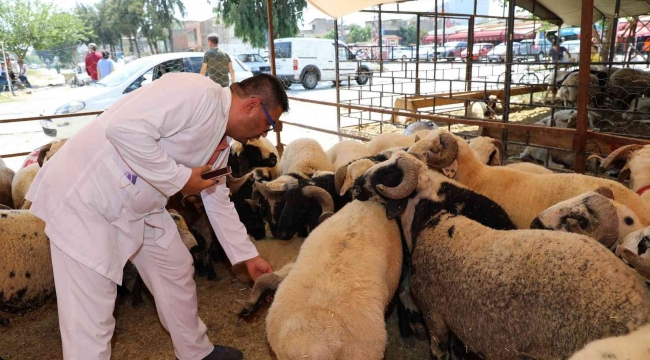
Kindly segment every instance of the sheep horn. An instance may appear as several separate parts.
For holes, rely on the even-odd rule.
[[[402,170],[403,178],[401,183],[394,187],[389,187],[382,184],[377,185],[377,191],[388,198],[394,200],[399,199],[403,199],[410,195],[417,187],[419,166],[416,160],[405,158],[397,158],[396,163],[397,167]]]
[[[234,177],[230,174],[226,175],[227,185],[227,186],[230,190],[232,193],[236,193],[244,184],[250,180],[250,177],[254,174],[251,172],[239,178]]]
[[[631,174],[631,171],[628,163],[626,163],[619,173],[618,180],[618,181],[622,183],[623,182],[629,178]]]
[[[334,205],[332,197],[326,190],[317,186],[309,185],[302,188],[302,194],[307,197],[313,199],[317,201],[321,207],[323,213],[334,213]]]
[[[638,255],[626,248],[622,252],[621,257],[630,265],[641,275],[646,279],[650,280],[650,265],[642,258]]]
[[[348,165],[345,165],[338,168],[335,174],[335,191],[341,195],[341,190],[346,178],[347,174]]]
[[[427,164],[430,167],[439,168],[443,168],[449,166],[457,158],[459,149],[456,140],[453,135],[446,133],[441,133],[439,137],[440,143],[442,147],[440,154],[437,158],[429,158]]]
[[[192,194],[184,196],[183,195],[181,202],[184,207],[186,207],[187,206],[186,201],[198,208],[198,207],[202,202],[202,200],[199,194]]]
[[[269,199],[276,199],[280,197],[285,194],[286,190],[275,190],[269,189],[266,185],[266,184],[258,182],[255,182],[255,186],[257,190],[264,198]]]
[[[595,159],[601,162],[601,163],[605,161],[605,158],[602,157],[598,155],[594,154],[592,155],[590,155],[587,159],[587,161],[591,161],[591,160]]]
[[[623,146],[617,149],[611,153],[609,155],[600,165],[601,169],[608,169],[614,161],[620,158],[625,158],[634,151],[643,148],[643,145],[634,144],[630,145]]]
[[[595,215],[599,222],[597,228],[590,235],[602,244],[608,248],[614,244],[618,238],[618,218],[616,209],[606,196],[599,195],[601,196],[590,196],[585,201],[585,205],[594,211]]]

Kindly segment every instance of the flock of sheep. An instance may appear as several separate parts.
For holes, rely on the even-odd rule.
[[[468,142],[446,131],[421,124],[425,128],[409,128],[405,134],[382,134],[365,144],[355,141],[341,141],[326,152],[315,140],[304,138],[289,143],[281,157],[270,142],[263,138],[246,143],[232,143],[229,163],[234,173],[226,179],[232,202],[261,256],[271,263],[276,272],[261,276],[254,284],[249,298],[241,301],[243,317],[257,311],[268,293],[276,292],[266,318],[267,340],[278,359],[383,359],[387,339],[385,315],[389,306],[396,302],[401,335],[431,341],[431,354],[439,359],[462,358],[468,351],[487,359],[647,359],[650,347],[650,311],[650,291],[645,283],[650,277],[650,187],[650,147],[631,145],[616,150],[606,158],[594,158],[602,169],[620,169],[619,181],[629,180],[629,188],[613,180],[578,174],[558,174],[533,163],[500,164],[504,151],[500,141],[480,136]],[[24,168],[14,175],[0,163],[0,203],[19,210],[0,210],[0,251],[6,261],[0,261],[0,311],[22,312],[40,305],[54,291],[48,244],[41,222],[25,210],[24,195],[31,180],[21,180]],[[171,197],[168,206],[195,261],[196,275],[217,278],[213,266],[221,252],[199,198]],[[55,153],[58,143],[42,149],[35,171]],[[252,283],[244,267],[236,266],[232,270],[239,279]],[[134,287],[134,304],[141,300],[142,283],[139,279]]]

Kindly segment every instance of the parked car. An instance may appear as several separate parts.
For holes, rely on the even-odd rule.
[[[85,63],[78,63],[74,70],[75,75],[76,79],[76,84],[81,86],[88,85],[92,83],[92,78],[87,74],[86,70]]]
[[[31,69],[39,69],[40,67],[39,65],[34,63],[35,64],[32,64],[28,67]]]
[[[271,69],[270,64],[266,61],[258,54],[239,54],[235,56],[249,68],[251,72],[255,75],[263,73],[271,74]]]
[[[563,42],[559,45],[565,47],[570,54],[571,54],[571,58],[575,59],[575,63],[579,61],[580,51],[580,40],[568,40]]]
[[[416,55],[415,49],[413,47],[397,46],[387,47],[387,58],[393,60],[401,60],[414,59]]]
[[[487,57],[488,61],[492,62],[494,61],[501,62],[505,61],[507,49],[507,43],[502,43],[497,45],[491,50],[487,53]],[[520,43],[516,42],[512,42],[512,49],[513,55],[518,54],[520,49]]]
[[[458,41],[456,42],[447,42],[442,45],[444,46],[438,46],[436,51],[431,53],[431,59],[445,59],[448,61],[452,61],[460,57],[462,50],[467,49],[467,42]]]
[[[524,61],[529,59],[533,59],[539,62],[543,61],[547,56],[549,52],[552,47],[552,43],[547,39],[526,39],[519,42],[520,44],[520,48],[516,55],[515,53],[514,59],[520,61]]]
[[[76,113],[82,111],[98,111],[107,109],[126,94],[149,84],[161,77],[168,72],[190,72],[199,73],[202,66],[203,54],[196,52],[189,52],[185,53],[172,53],[149,56],[132,61],[116,70],[101,80],[87,87],[74,89],[69,92],[69,98],[73,100],[52,108],[45,109],[41,112],[41,116]],[[65,118],[40,120],[45,135],[62,138],[69,137],[93,119],[96,116],[84,116],[73,119]],[[232,57],[236,80],[241,80],[254,76],[236,57]]]
[[[490,43],[477,43],[473,45],[472,58],[473,61],[477,61],[486,60],[488,52],[493,49],[494,45]],[[466,62],[467,56],[467,48],[461,51],[461,59]]]
[[[287,87],[294,83],[301,83],[305,89],[314,89],[319,81],[336,81],[335,64],[335,57],[338,53],[339,65],[339,80],[347,79],[346,75],[352,74],[358,85],[365,85],[373,71],[378,71],[378,65],[371,63],[357,61],[356,55],[350,52],[346,44],[339,42],[337,51],[334,40],[310,38],[285,38],[274,40],[276,57],[275,61],[277,77],[281,79]]]

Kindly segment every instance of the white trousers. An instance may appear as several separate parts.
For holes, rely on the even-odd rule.
[[[182,360],[202,359],[213,351],[214,346],[207,337],[207,328],[198,316],[196,285],[193,278],[192,258],[177,232],[167,251],[154,243],[153,228],[145,226],[144,244],[131,258],[139,273],[154,297],[159,319],[171,336],[176,357]],[[110,359],[111,351],[111,341],[115,325],[113,314],[117,292],[115,283],[76,261],[51,244],[51,252],[64,359],[84,360],[89,359]]]

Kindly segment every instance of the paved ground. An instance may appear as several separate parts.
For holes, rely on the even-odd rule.
[[[43,109],[60,107],[73,99],[75,90],[64,85],[47,86],[48,83],[62,83],[54,75],[42,76],[40,83],[36,82],[40,87],[29,93],[20,90],[14,96],[7,92],[0,93],[0,119],[33,116],[38,116]],[[6,154],[30,151],[50,141],[50,137],[44,135],[38,120],[20,123],[0,124],[0,154]],[[428,81],[423,80],[421,92],[441,92],[463,90],[466,68],[464,63],[448,63],[444,62],[436,65],[429,63],[420,64],[419,78],[437,79]],[[336,108],[293,101],[290,105],[290,113],[283,115],[284,120],[336,131]],[[416,86],[409,81],[402,78],[415,76],[415,63],[394,62],[385,64],[383,78],[374,78],[372,87],[364,85],[364,89],[379,91],[406,93],[414,93]],[[314,90],[306,90],[299,84],[293,84],[288,92],[289,96],[332,102],[336,102],[336,92],[332,82],[321,82]],[[339,137],[286,125],[282,133],[282,142],[286,144],[299,137],[315,137],[326,149],[338,141]],[[506,71],[502,64],[481,64],[473,66],[473,89],[480,90],[486,87],[485,80],[496,82],[499,75]],[[357,99],[359,95],[357,91],[341,90],[341,100]],[[23,163],[23,156],[5,160],[9,167],[16,169]],[[270,138],[275,144],[275,134],[270,134]],[[515,74],[521,73],[523,69],[516,69]],[[394,86],[390,76],[396,77]],[[342,82],[342,88],[347,87],[347,82]]]

